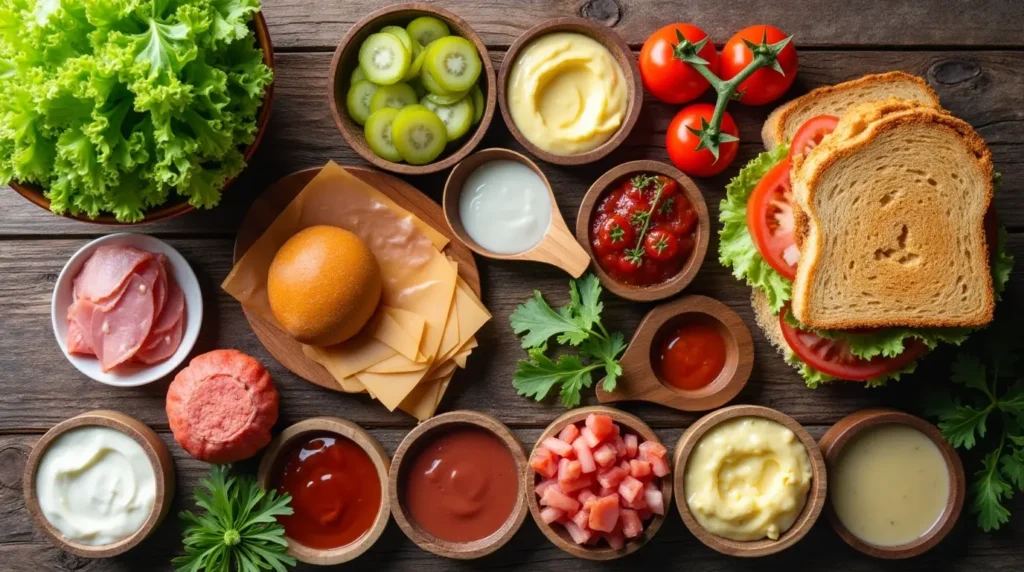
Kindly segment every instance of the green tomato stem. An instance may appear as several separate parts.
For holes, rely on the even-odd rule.
[[[635,247],[635,251],[639,253],[643,251],[644,240],[650,224],[651,219],[658,205],[665,184],[659,182],[654,199],[645,219],[638,238],[637,246]]]

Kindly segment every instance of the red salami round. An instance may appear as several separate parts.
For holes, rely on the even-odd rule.
[[[178,373],[170,386],[167,394],[166,409],[170,426],[176,441],[194,458],[213,463],[230,463],[251,457],[271,441],[271,429],[278,417],[278,394],[265,368],[255,359],[237,350],[216,350],[195,357],[187,367]]]

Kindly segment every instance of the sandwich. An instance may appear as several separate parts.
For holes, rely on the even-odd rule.
[[[1009,277],[1014,259],[1005,251],[1006,237],[990,208],[997,181],[989,149],[971,126],[940,108],[937,96],[920,78],[894,71],[815,90],[773,111],[762,132],[767,151],[754,158],[730,183],[720,209],[720,262],[753,287],[752,304],[758,326],[811,387],[839,378],[877,386],[914,370],[920,358],[941,343],[958,344],[992,320],[995,305]]]

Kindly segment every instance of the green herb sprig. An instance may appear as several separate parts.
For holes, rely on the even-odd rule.
[[[582,388],[590,388],[593,383],[592,372],[603,368],[605,376],[602,386],[606,391],[613,391],[623,370],[618,360],[627,345],[621,332],[610,333],[601,322],[603,304],[600,300],[602,289],[596,276],[589,274],[578,280],[570,280],[570,303],[555,311],[537,290],[533,297],[517,307],[510,317],[510,323],[515,333],[521,337],[522,347],[528,350],[529,359],[519,361],[513,380],[513,385],[519,394],[542,401],[556,385],[560,386],[561,403],[568,409],[580,405]],[[554,360],[547,356],[548,342],[553,337],[560,344],[578,348],[578,354],[564,354]]]
[[[959,449],[982,451],[981,466],[974,474],[974,481],[971,486],[971,512],[977,514],[977,525],[986,532],[998,529],[1008,521],[1010,514],[1006,504],[1016,492],[1024,491],[1024,378],[1018,368],[1018,356],[1024,348],[1020,334],[1003,320],[995,324],[970,342],[972,350],[961,351],[956,357],[951,370],[951,385],[936,395],[928,410],[929,415],[938,420],[938,426],[951,445]]]
[[[171,560],[176,572],[258,572],[267,570],[286,572],[286,566],[294,566],[297,561],[286,553],[288,547],[284,527],[276,521],[277,516],[292,515],[291,498],[288,494],[278,495],[276,491],[264,491],[252,476],[229,476],[229,466],[213,465],[209,478],[202,480],[203,489],[195,489],[194,494],[197,505],[207,512],[197,515],[189,511],[180,512],[179,517],[184,526],[183,543],[186,554]]]

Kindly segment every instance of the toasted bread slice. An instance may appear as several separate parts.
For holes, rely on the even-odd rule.
[[[751,293],[751,305],[754,311],[754,315],[756,323],[760,327],[766,338],[777,350],[785,356],[792,352],[783,335],[779,319],[779,314],[772,311],[766,295],[760,288],[754,287]]]
[[[812,328],[843,329],[901,326],[915,327],[980,326],[992,320],[994,299],[983,220],[992,198],[992,163],[990,150],[967,123],[931,106],[889,101],[857,106],[843,116],[833,136],[795,163],[792,176],[794,200],[805,215],[806,233],[792,293],[792,310],[796,318]]]
[[[762,137],[765,148],[770,149],[783,142],[792,138],[801,125],[810,118],[823,114],[842,116],[851,106],[865,102],[897,98],[918,102],[927,106],[939,107],[938,95],[920,78],[903,72],[896,71],[880,74],[867,75],[858,79],[831,86],[820,87],[775,109],[768,117],[762,128]]]

